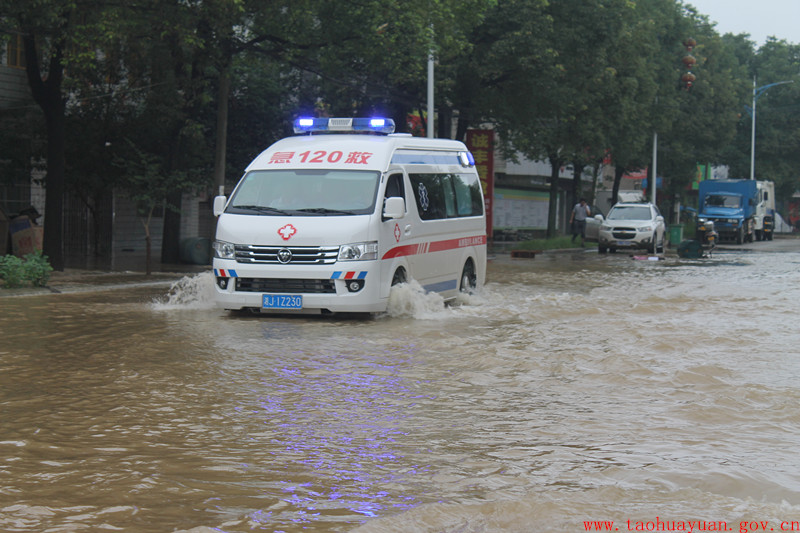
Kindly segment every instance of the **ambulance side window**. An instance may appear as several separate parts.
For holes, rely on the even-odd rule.
[[[410,179],[418,210],[421,220],[432,220],[446,218],[444,194],[441,180],[439,175],[433,174],[409,174]]]
[[[479,179],[475,174],[456,174],[454,182],[456,193],[458,216],[479,216],[483,214],[484,207],[481,192],[481,187]]]
[[[403,175],[401,174],[393,174],[387,179],[387,183],[384,197],[387,198],[394,197],[398,197],[405,198],[404,190]]]
[[[454,218],[458,216],[456,208],[456,195],[453,184],[454,176],[450,174],[440,175],[443,191],[443,198],[445,209],[446,218]]]
[[[420,217],[424,220],[477,216],[483,215],[483,204],[479,180],[476,175],[468,174],[410,174],[409,176]]]

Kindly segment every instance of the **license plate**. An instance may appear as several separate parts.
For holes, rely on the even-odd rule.
[[[634,243],[631,241],[617,241],[617,246],[624,246],[622,247],[629,246],[630,246]]]
[[[302,309],[302,295],[284,294],[264,294],[262,297],[262,308],[269,309]]]

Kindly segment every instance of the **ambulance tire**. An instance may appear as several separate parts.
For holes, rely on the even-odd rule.
[[[403,267],[399,267],[394,273],[391,284],[393,286],[403,283],[407,282],[407,277],[405,269]]]
[[[477,277],[472,259],[468,259],[464,266],[461,277],[459,291],[465,293],[471,293],[477,288]]]

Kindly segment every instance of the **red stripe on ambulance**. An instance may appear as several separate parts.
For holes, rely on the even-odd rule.
[[[469,237],[432,242],[428,242],[417,244],[397,246],[387,251],[381,259],[389,259],[404,256],[419,255],[431,252],[435,252],[451,250],[459,248],[483,245],[487,243],[486,235],[478,235]]]

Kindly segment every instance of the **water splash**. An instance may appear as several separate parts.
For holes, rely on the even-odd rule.
[[[475,306],[486,302],[484,297],[478,294],[459,293],[454,300],[445,303],[444,299],[440,294],[433,292],[427,292],[415,279],[405,283],[394,286],[390,291],[388,307],[386,313],[389,317],[396,318],[404,317],[418,319],[444,319],[452,317],[453,309],[462,306]]]
[[[404,283],[395,286],[391,288],[387,310],[387,314],[392,317],[400,317],[423,318],[440,313],[444,310],[444,299],[437,293],[428,293],[415,279],[408,282]]]
[[[167,294],[154,300],[152,304],[153,309],[161,311],[165,310],[184,309],[205,310],[214,308],[214,279],[211,271],[191,276],[185,276],[172,284]]]

